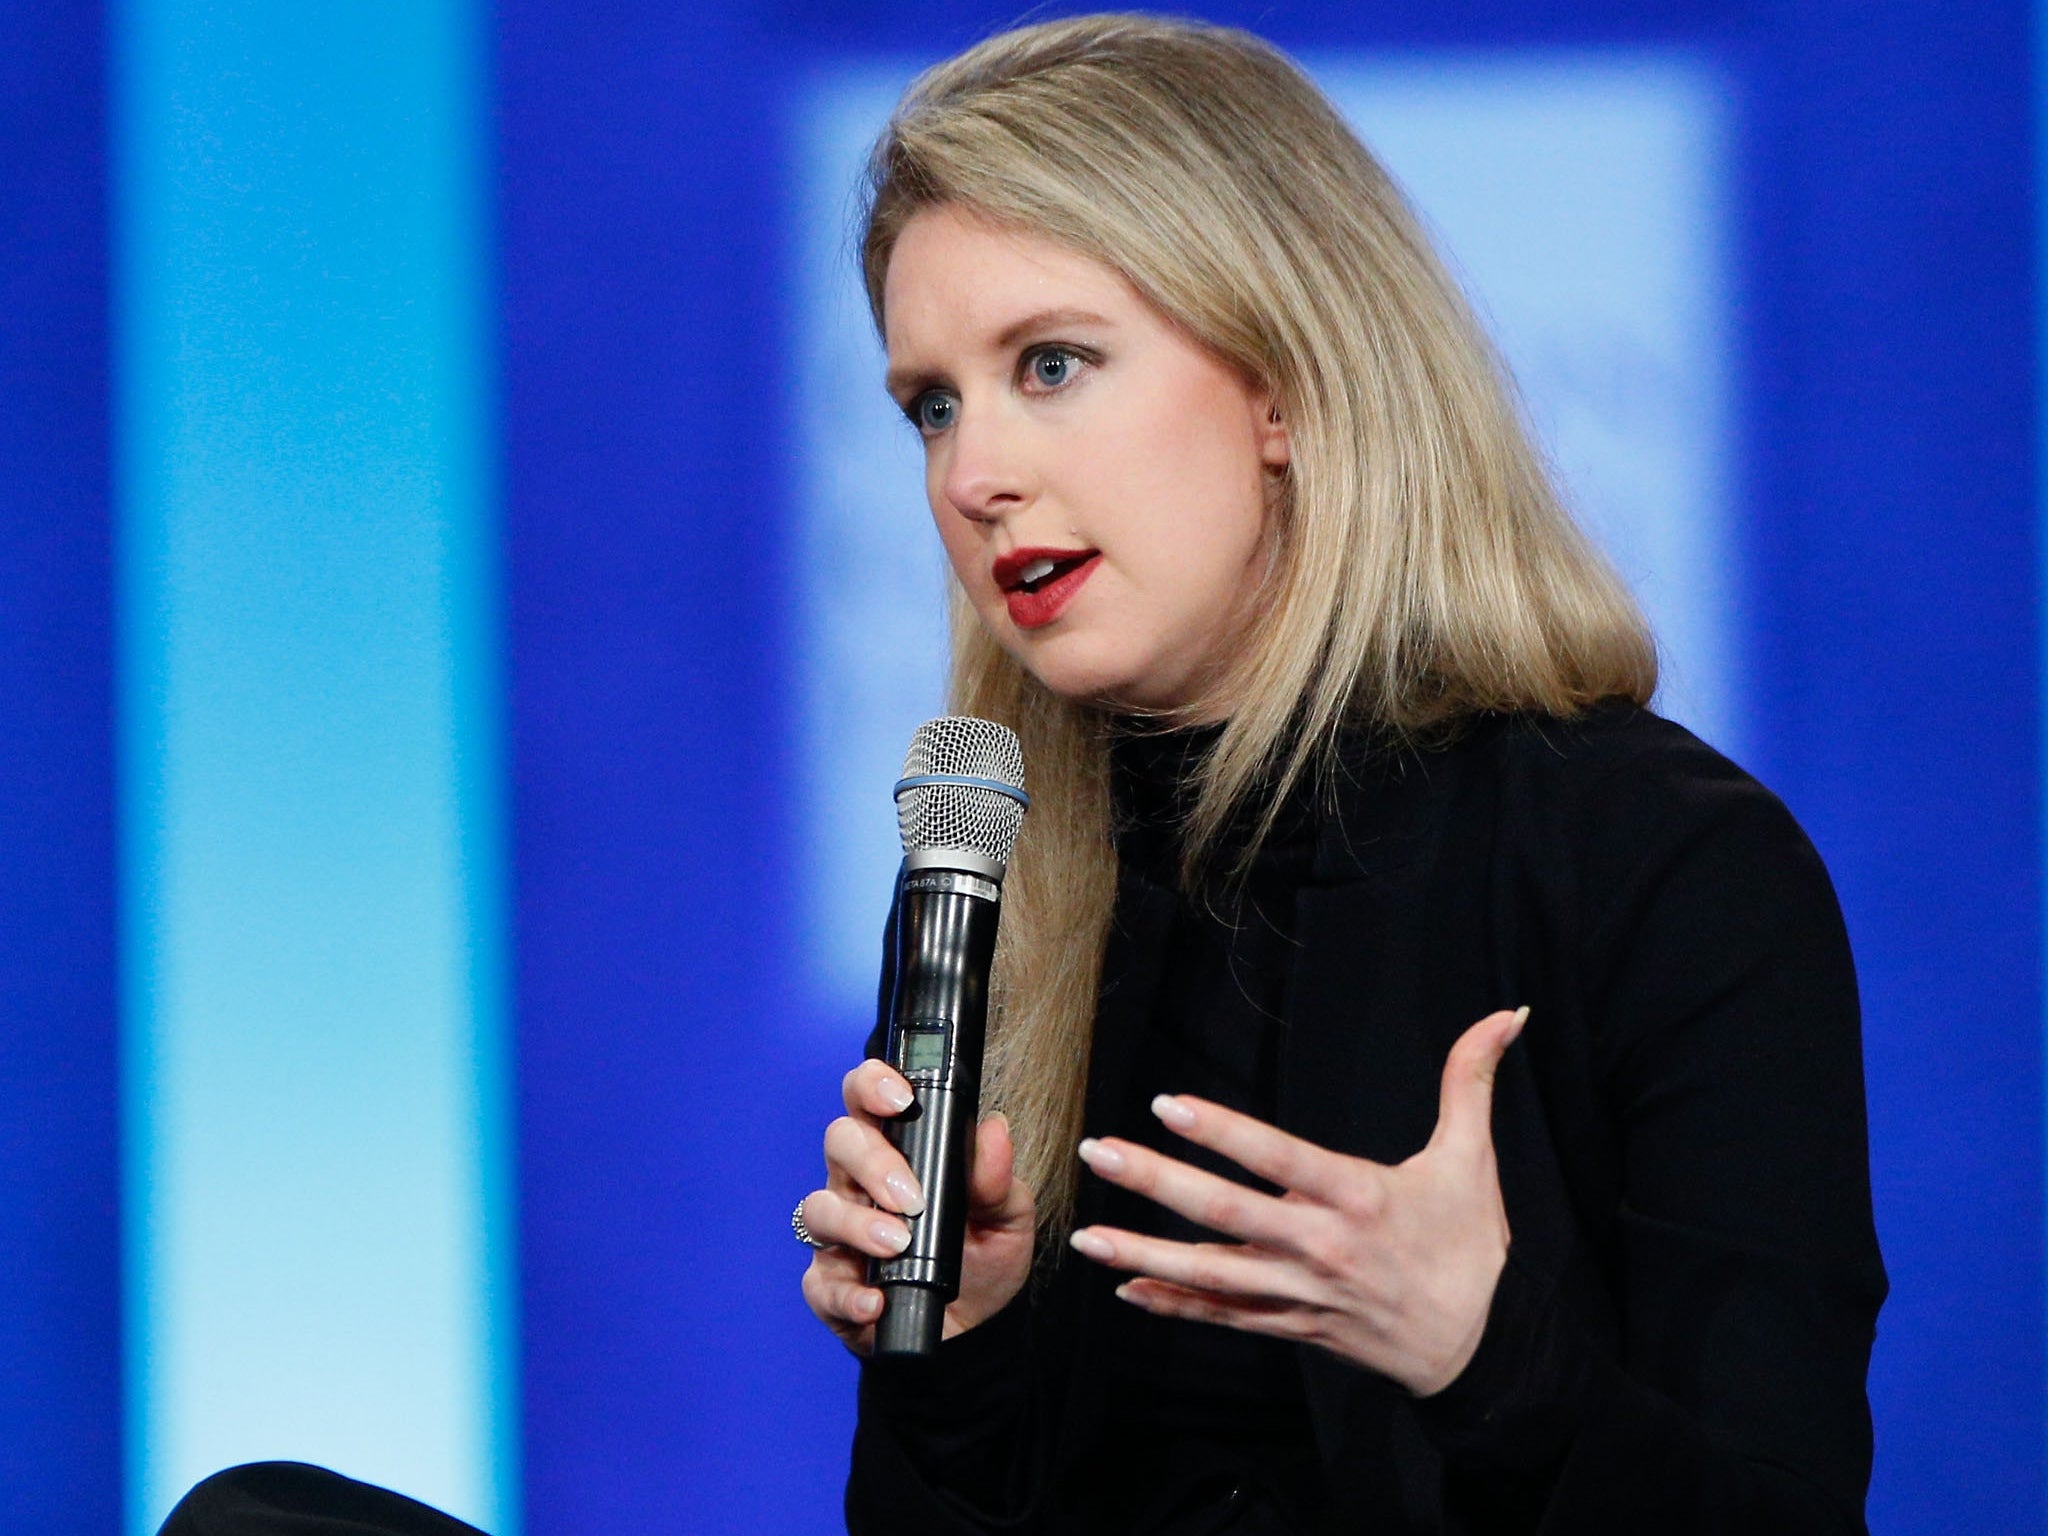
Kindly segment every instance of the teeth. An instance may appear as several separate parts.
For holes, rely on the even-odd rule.
[[[1042,580],[1053,572],[1057,563],[1051,559],[1040,558],[1022,569],[1019,574],[1021,582],[1028,585]]]

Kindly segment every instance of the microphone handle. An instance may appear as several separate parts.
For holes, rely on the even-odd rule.
[[[918,869],[906,869],[899,878],[894,987],[885,1057],[909,1082],[916,1102],[885,1126],[886,1135],[905,1157],[925,1196],[924,1212],[909,1220],[910,1244],[898,1257],[870,1261],[870,1281],[883,1290],[885,1301],[873,1344],[876,1354],[930,1356],[940,1341],[945,1307],[958,1296],[968,1206],[970,1161],[979,1108],[989,986],[1000,908],[1000,885],[982,873],[929,866],[927,854]]]

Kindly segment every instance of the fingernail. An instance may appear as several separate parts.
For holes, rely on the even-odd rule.
[[[899,1253],[909,1246],[910,1236],[908,1230],[902,1223],[885,1219],[877,1219],[871,1223],[870,1231],[874,1240],[894,1253]]]
[[[1092,1169],[1103,1174],[1114,1174],[1122,1171],[1126,1163],[1126,1158],[1120,1151],[1106,1146],[1097,1140],[1090,1137],[1080,1142],[1078,1150],[1081,1157]]]
[[[1510,1042],[1519,1034],[1526,1023],[1531,1011],[1529,1005],[1524,1005],[1516,1010],[1512,1026],[1506,1037]]]
[[[924,1209],[924,1199],[915,1181],[907,1173],[894,1172],[886,1176],[884,1184],[892,1199],[900,1211],[909,1216],[921,1215]]]
[[[879,1095],[886,1106],[894,1113],[900,1113],[909,1108],[914,1101],[914,1095],[907,1085],[899,1080],[889,1079],[880,1084]]]
[[[865,1318],[878,1314],[881,1308],[882,1299],[878,1292],[865,1291],[855,1297],[853,1303],[856,1315]]]
[[[1114,1295],[1119,1299],[1129,1302],[1133,1300],[1130,1294],[1133,1282],[1127,1281],[1115,1287]]]
[[[1085,1257],[1100,1262],[1107,1262],[1114,1257],[1114,1247],[1108,1240],[1089,1230],[1083,1230],[1073,1233],[1070,1239],[1071,1246]]]
[[[1162,1094],[1156,1097],[1150,1106],[1155,1116],[1168,1126],[1178,1130],[1185,1130],[1193,1126],[1195,1119],[1194,1111],[1174,1097]]]

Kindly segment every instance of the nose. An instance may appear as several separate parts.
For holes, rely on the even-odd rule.
[[[944,437],[937,487],[946,504],[962,516],[975,522],[994,522],[1030,504],[1036,489],[1020,434],[1003,420],[999,405],[974,411],[963,402],[955,428]]]

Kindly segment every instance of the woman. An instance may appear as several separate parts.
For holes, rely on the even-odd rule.
[[[1035,797],[1009,881],[964,1280],[936,1359],[866,1362],[846,1510],[852,1531],[1860,1531],[1871,1450],[1864,1376],[1884,1280],[1871,1223],[1854,973],[1827,875],[1783,806],[1728,762],[1647,710],[1656,664],[1640,616],[1560,508],[1472,318],[1384,173],[1292,65],[1244,33],[1113,15],[1025,28],[982,44],[915,83],[875,151],[863,263],[894,395],[925,444],[928,498],[957,581],[953,705],[1019,731]],[[881,1308],[865,1264],[902,1248],[922,1197],[881,1126],[910,1101],[904,1081],[872,1059],[846,1077],[846,1114],[826,1131],[827,1183],[797,1207],[813,1311],[859,1354]]]
[[[877,151],[863,260],[895,396],[926,445],[930,503],[958,581],[954,707],[1009,722],[1024,740],[1035,802],[1008,879],[992,1057],[963,1287],[935,1360],[865,1363],[846,1515],[854,1532],[1859,1532],[1871,1450],[1863,1377],[1884,1279],[1871,1226],[1854,974],[1827,876],[1784,808],[1739,770],[1648,710],[1655,657],[1636,611],[1558,506],[1478,331],[1385,175],[1287,61],[1239,32],[1107,16],[1006,33],[928,74],[908,94]],[[873,1059],[847,1075],[847,1114],[826,1131],[827,1184],[798,1205],[809,1304],[858,1353],[880,1308],[865,1263],[900,1248],[921,1194],[880,1131],[908,1087]],[[169,1531],[465,1531],[443,1515],[310,1468],[268,1465],[210,1479],[171,1520]]]

